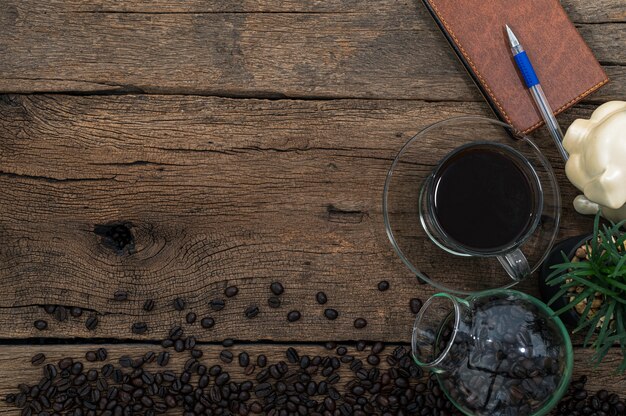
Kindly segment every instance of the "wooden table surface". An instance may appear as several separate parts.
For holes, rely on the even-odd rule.
[[[394,344],[408,343],[414,317],[409,308],[410,298],[426,299],[435,290],[419,284],[394,253],[383,229],[381,198],[385,175],[399,147],[429,123],[459,114],[491,115],[488,107],[419,2],[390,0],[233,1],[99,0],[51,0],[46,2],[6,0],[0,1],[0,297],[0,397],[13,390],[19,382],[32,382],[41,370],[30,366],[30,357],[36,352],[79,357],[97,344],[111,344],[111,357],[141,352],[165,336],[192,309],[200,317],[210,314],[207,304],[231,284],[240,288],[223,311],[212,313],[217,323],[213,329],[202,329],[198,323],[186,326],[205,347],[205,360],[215,360],[224,338],[232,338],[253,350],[278,355],[295,343],[311,351],[323,350],[323,341],[378,340]],[[563,0],[563,5],[612,80],[607,86],[558,118],[564,127],[577,117],[588,117],[600,102],[626,98],[626,8],[622,0]],[[570,204],[576,192],[563,175],[563,166],[543,129],[533,134],[556,169],[564,203],[561,238],[588,231],[592,220],[576,215]],[[589,364],[590,354],[576,337],[576,374],[589,374],[589,388],[626,392],[626,378],[612,374],[620,354],[616,348],[598,369]],[[97,227],[122,223],[130,229],[134,240],[118,250]],[[84,316],[58,323],[42,310],[48,304],[82,307]],[[314,295],[323,289],[340,315],[334,322],[325,319]],[[277,309],[266,307],[270,282],[284,283],[283,305]],[[245,307],[258,303],[261,313],[251,320],[242,316]],[[129,330],[136,321],[146,321],[150,330],[142,336]],[[85,317],[97,314],[100,323],[94,331],[86,330]],[[171,304],[177,296],[187,300],[186,311],[175,311]],[[302,319],[290,324],[285,316],[293,308],[301,311]],[[40,332],[32,326],[35,319],[48,319],[49,329]],[[119,290],[129,291],[129,300],[116,303],[112,295]],[[148,297],[157,303],[152,314],[141,309]],[[392,289],[379,293],[376,283],[388,280]],[[365,329],[353,328],[357,317],[368,319]],[[0,401],[0,415],[17,413]],[[523,289],[537,293],[533,278]]]

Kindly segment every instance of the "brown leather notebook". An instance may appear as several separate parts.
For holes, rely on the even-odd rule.
[[[515,65],[509,45],[505,24],[511,27],[529,56],[553,111],[557,114],[568,108],[609,81],[607,76],[557,0],[422,0],[498,117],[523,133],[527,133],[543,125],[541,116]]]

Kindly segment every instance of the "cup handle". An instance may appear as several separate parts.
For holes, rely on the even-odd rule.
[[[519,248],[500,256],[497,256],[497,258],[511,278],[516,281],[521,281],[530,275],[530,267],[528,261],[520,249]]]

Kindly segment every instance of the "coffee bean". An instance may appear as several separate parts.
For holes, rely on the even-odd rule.
[[[388,281],[384,280],[378,283],[378,290],[382,292],[388,290],[390,286]]]
[[[88,351],[85,355],[86,360],[89,362],[93,362],[97,361],[97,357],[96,352],[92,351]]]
[[[133,359],[130,357],[125,355],[125,356],[120,357],[119,362],[120,366],[126,368],[128,368],[132,366],[133,364]]]
[[[249,365],[250,361],[250,359],[248,353],[244,352],[241,352],[238,356],[238,361],[240,366],[242,367],[246,367]]]
[[[409,303],[410,309],[413,314],[418,314],[422,306],[422,302],[420,299],[416,298],[412,298]]]
[[[365,319],[362,318],[358,318],[354,320],[354,327],[358,329],[366,328],[367,322]]]
[[[88,317],[85,323],[86,328],[91,331],[95,330],[98,325],[99,322],[97,316],[93,315],[93,316]]]
[[[186,322],[189,324],[193,324],[196,320],[197,317],[195,313],[193,312],[189,312],[186,316]]]
[[[384,349],[384,344],[381,342],[376,342],[372,347],[372,353],[375,354],[380,354]]]
[[[107,359],[108,353],[106,349],[104,348],[99,348],[96,352],[97,357],[99,361],[104,361]]]
[[[31,359],[31,364],[35,366],[41,365],[44,361],[45,361],[46,357],[43,353],[36,353]]]
[[[273,294],[277,296],[282,295],[280,294],[284,293],[284,289],[283,285],[279,282],[274,282],[270,284],[270,289]]]
[[[55,319],[60,322],[67,320],[68,316],[68,312],[66,308],[62,306],[57,306],[55,310],[54,315]]]
[[[268,299],[268,305],[272,308],[279,308],[281,304],[281,302],[279,298],[273,296]]]
[[[233,353],[227,350],[222,350],[219,357],[222,362],[227,363],[227,364],[232,362],[233,360]]]
[[[250,319],[255,317],[259,314],[259,310],[258,306],[254,305],[250,305],[252,306],[248,306],[244,311],[244,315],[245,317]]]
[[[131,329],[134,334],[144,334],[147,332],[148,328],[147,324],[144,322],[137,322],[133,324]]]
[[[222,341],[222,345],[227,348],[232,347],[234,344],[234,340],[230,338],[227,338]]]
[[[215,311],[219,311],[225,308],[225,304],[224,300],[220,299],[214,299],[209,302],[209,304],[210,308]]]
[[[176,311],[182,311],[185,309],[186,305],[185,299],[178,297],[176,298],[175,298],[173,302],[173,306]]]
[[[324,310],[324,315],[327,319],[332,320],[338,319],[337,318],[339,314],[335,309],[330,309],[330,308]]]
[[[170,354],[167,352],[163,351],[158,354],[156,361],[158,365],[162,367],[167,365],[169,361]]]
[[[265,355],[262,354],[257,357],[257,365],[262,368],[264,368],[267,364],[267,359]]]
[[[54,313],[56,309],[56,305],[44,305],[43,307],[44,311],[48,314],[54,314]]]
[[[81,316],[83,311],[82,310],[80,307],[71,307],[70,310],[70,314],[71,316],[76,318]]]
[[[225,296],[229,298],[236,296],[238,293],[238,287],[236,286],[228,286],[224,291]]]
[[[208,316],[201,319],[201,326],[206,329],[212,328],[215,324],[215,322],[213,318]]]
[[[148,299],[144,302],[143,306],[143,310],[147,312],[150,312],[154,309],[155,305],[155,301],[152,299]]]
[[[375,366],[379,364],[380,362],[379,356],[372,354],[367,357],[367,361],[370,365]]]
[[[44,320],[36,320],[34,323],[34,327],[39,330],[44,330],[48,328],[48,323]]]
[[[184,341],[181,339],[177,339],[174,343],[174,348],[176,352],[181,352],[185,350]]]
[[[261,383],[256,386],[254,390],[255,395],[260,398],[262,398],[268,396],[272,391],[272,384],[270,383],[264,382],[266,383]]]
[[[114,301],[126,301],[128,298],[128,294],[126,291],[122,290],[119,290],[114,293],[113,298]]]
[[[254,373],[254,372],[256,368],[254,364],[250,364],[246,366],[244,370],[244,374],[248,376]]]
[[[318,304],[322,305],[327,303],[327,299],[328,300],[326,295],[324,292],[320,291],[321,292],[317,292],[316,296],[316,300]]]
[[[287,315],[287,319],[289,322],[293,322],[298,321],[301,317],[301,316],[300,312],[296,310],[291,310]]]
[[[215,384],[218,386],[221,386],[227,383],[230,379],[229,373],[225,372],[223,372],[219,374],[215,380]]]
[[[286,351],[286,356],[289,362],[293,364],[293,363],[297,363],[299,360],[299,356],[297,352],[293,347],[289,347]]]

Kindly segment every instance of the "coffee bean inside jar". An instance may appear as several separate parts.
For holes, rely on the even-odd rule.
[[[426,303],[416,322],[413,341],[414,357],[417,363],[431,368],[437,373],[440,384],[449,397],[458,407],[474,415],[531,415],[542,409],[553,406],[564,392],[570,378],[572,365],[571,345],[565,330],[560,322],[549,318],[549,311],[536,304],[540,301],[515,291],[505,291],[462,300],[446,295]]]

